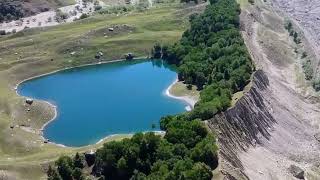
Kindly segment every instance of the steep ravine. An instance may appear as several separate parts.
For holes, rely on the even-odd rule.
[[[304,82],[303,73],[301,69],[301,63],[295,51],[295,44],[284,28],[285,18],[277,13],[268,2],[257,0],[254,6],[250,5],[243,9],[241,16],[241,28],[243,32],[243,37],[258,70],[254,73],[252,83],[252,88],[238,101],[234,107],[208,121],[208,126],[217,133],[220,150],[219,154],[220,160],[220,170],[225,179],[296,179],[291,171],[289,170],[290,166],[295,165],[303,170],[305,179],[320,179],[320,141],[319,143],[320,112],[319,97],[313,95],[309,89],[310,83]]]

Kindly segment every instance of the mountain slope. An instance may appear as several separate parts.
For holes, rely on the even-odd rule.
[[[306,179],[319,179],[319,150],[320,146],[319,139],[319,98],[305,78],[302,68],[301,52],[305,50],[307,43],[303,37],[301,44],[295,43],[285,28],[286,18],[274,9],[269,2],[255,0],[255,5],[249,5],[243,8],[241,19],[241,24],[243,31],[243,36],[258,70],[254,75],[252,88],[243,98],[239,100],[235,107],[216,117],[208,122],[213,129],[218,130],[220,147],[220,161],[221,171],[227,179],[297,179],[289,169],[293,165],[302,169]],[[311,58],[312,62],[316,60]]]

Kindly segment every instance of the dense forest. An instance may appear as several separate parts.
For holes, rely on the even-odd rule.
[[[179,115],[163,117],[160,121],[160,128],[167,133],[162,137],[153,133],[138,133],[131,138],[120,141],[107,143],[95,153],[95,159],[91,163],[79,153],[74,157],[62,156],[56,161],[54,166],[50,166],[48,172],[49,179],[54,180],[85,179],[90,175],[101,179],[129,179],[133,180],[162,179],[172,180],[176,179],[199,180],[212,180],[212,170],[216,168],[218,163],[216,140],[212,132],[209,132],[202,120],[212,118],[214,114],[229,108],[232,94],[243,89],[250,78],[252,67],[250,58],[239,31],[239,7],[235,0],[211,0],[203,14],[190,16],[190,29],[185,32],[179,42],[171,46],[154,45],[153,53],[155,58],[162,58],[171,64],[175,64],[178,68],[179,80],[189,84],[195,84],[201,92],[200,101],[196,104],[195,109],[190,112]],[[88,171],[89,165],[93,170]]]
[[[195,14],[190,17],[191,28],[185,32],[179,42],[171,46],[163,46],[156,44],[154,48],[154,58],[162,58],[171,64],[178,65],[178,77],[180,81],[184,81],[186,85],[191,84],[196,85],[201,92],[200,101],[196,104],[195,109],[191,112],[183,115],[185,118],[190,119],[200,118],[204,120],[211,118],[215,114],[226,109],[230,106],[231,98],[232,94],[243,89],[250,79],[253,68],[250,57],[239,31],[239,17],[240,9],[238,4],[233,0],[211,0],[210,3],[215,5],[209,5],[203,14],[197,15]]]

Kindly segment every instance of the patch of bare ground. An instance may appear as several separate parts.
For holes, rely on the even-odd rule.
[[[237,103],[235,107],[216,117],[218,124],[221,152],[221,172],[226,175],[226,179],[282,179],[297,179],[297,175],[290,171],[290,166],[295,165],[303,170],[304,179],[320,179],[320,150],[319,132],[320,122],[319,99],[304,78],[299,51],[306,49],[310,53],[319,53],[317,44],[306,41],[311,38],[312,32],[305,40],[302,32],[303,45],[297,45],[288,34],[284,27],[287,18],[272,6],[270,2],[256,0],[254,5],[250,5],[243,9],[241,16],[241,25],[243,37],[255,64],[259,72],[253,80],[253,88]],[[297,15],[301,4],[295,3],[293,10]],[[298,1],[273,0],[287,4],[291,4]],[[302,23],[312,24],[311,19],[301,19]],[[303,5],[313,3],[320,4],[314,1],[301,1]],[[318,62],[317,56],[312,56],[312,62]],[[319,33],[313,34],[312,39],[318,39]],[[262,80],[266,82],[258,82]]]

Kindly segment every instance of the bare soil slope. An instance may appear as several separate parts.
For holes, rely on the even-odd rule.
[[[244,13],[242,17],[246,24],[246,33],[244,34],[248,45],[254,54],[257,66],[265,72],[268,78],[270,83],[268,92],[262,94],[264,100],[270,107],[270,112],[275,121],[269,131],[270,135],[268,138],[264,137],[259,138],[258,144],[254,147],[249,148],[246,152],[240,153],[240,159],[243,164],[246,174],[252,179],[294,179],[293,175],[288,170],[291,165],[295,165],[305,170],[305,176],[309,179],[320,179],[317,175],[320,153],[319,149],[320,145],[319,141],[315,138],[319,132],[320,115],[318,99],[315,97],[307,96],[302,90],[301,79],[298,78],[304,75],[301,70],[301,63],[295,51],[297,47],[284,28],[285,17],[279,15],[271,8],[270,4],[258,1],[256,6],[248,8],[247,13]],[[311,36],[308,38],[316,39],[318,36]],[[308,23],[308,18],[302,20]],[[318,46],[313,46],[316,51]],[[312,3],[310,0],[305,4]],[[295,4],[296,8],[300,4]]]
[[[314,54],[319,53],[318,47],[315,43],[309,42],[310,38],[317,39],[319,32],[302,39],[303,45],[296,45],[284,27],[287,17],[270,3],[260,0],[256,0],[254,5],[250,5],[244,8],[241,17],[241,25],[243,32],[243,36],[258,70],[254,76],[252,89],[232,108],[208,122],[211,127],[218,130],[219,137],[221,162],[220,163],[222,173],[226,179],[289,179],[296,179],[289,169],[291,165],[299,166],[304,172],[305,179],[320,179],[319,173],[320,157],[319,129],[320,123],[319,99],[315,92],[310,88],[310,83],[305,81],[302,69],[301,52],[305,49]],[[314,5],[312,1],[303,1],[305,5]],[[300,20],[312,24],[309,18]],[[317,55],[311,61],[318,62]],[[307,32],[308,29],[301,29],[301,32]],[[285,2],[292,2],[281,0]]]

